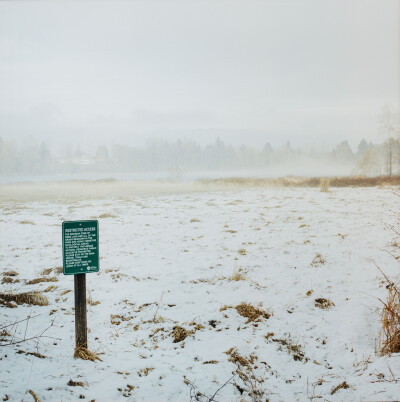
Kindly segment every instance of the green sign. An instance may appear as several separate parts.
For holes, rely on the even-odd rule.
[[[64,275],[72,275],[99,271],[99,241],[98,220],[87,220],[85,221],[68,221],[62,223],[63,264],[63,271]]]

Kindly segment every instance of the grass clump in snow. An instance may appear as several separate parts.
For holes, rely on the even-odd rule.
[[[92,352],[85,347],[79,347],[81,346],[77,347],[76,347],[74,351],[74,358],[76,359],[89,360],[94,362],[94,361],[98,360],[102,361],[103,360],[99,358],[98,355],[93,352]]]
[[[50,277],[52,278],[44,277],[40,277],[31,280],[27,282],[28,285],[41,283],[44,282],[57,282],[58,280],[58,278],[56,277]]]
[[[386,302],[382,301],[383,305],[382,316],[381,318],[382,322],[382,330],[379,344],[381,353],[383,354],[400,353],[400,290],[397,285],[391,282],[386,278],[388,282],[387,288],[388,292]]]
[[[24,304],[33,305],[44,306],[48,305],[48,299],[44,296],[43,296],[41,292],[27,292],[25,293],[14,294],[10,293],[0,293],[0,304],[12,308],[17,307],[16,304],[19,305]]]
[[[239,315],[240,315],[247,318],[248,319],[246,323],[255,322],[253,321],[259,320],[260,316],[262,318],[269,319],[271,315],[270,313],[266,311],[256,307],[248,303],[244,302],[242,302],[242,303],[234,307],[230,306],[225,306],[220,309],[221,312],[226,310],[229,308],[235,308]]]
[[[248,254],[247,253],[246,249],[242,248],[238,250],[238,252],[239,254],[244,256],[244,255]]]
[[[313,301],[315,301],[315,306],[322,309],[327,309],[335,305],[333,302],[328,299],[324,298],[317,298]]]
[[[7,271],[3,273],[3,276],[14,277],[14,276],[18,276],[18,273],[16,271],[12,270],[8,271]]]
[[[227,279],[231,281],[241,281],[246,279],[245,275],[241,272],[242,270],[240,267],[238,271],[236,268],[235,268],[231,276],[228,278]]]
[[[173,329],[172,334],[171,334],[174,339],[173,341],[174,343],[178,343],[186,339],[186,337],[194,333],[192,332],[194,331],[189,331],[184,328],[180,326],[174,326]]]
[[[322,254],[317,253],[313,259],[311,263],[312,268],[313,267],[317,267],[325,264],[326,261],[325,261],[321,255]]]
[[[2,279],[1,283],[3,284],[7,284],[18,283],[19,281],[19,279],[15,279],[11,277],[6,276],[5,275]]]

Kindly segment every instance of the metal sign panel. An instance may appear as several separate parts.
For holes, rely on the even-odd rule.
[[[98,220],[86,220],[84,221],[67,221],[62,223],[62,235],[63,257],[63,271],[64,275],[72,275],[99,271],[99,239]]]

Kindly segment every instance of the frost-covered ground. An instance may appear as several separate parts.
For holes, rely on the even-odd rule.
[[[323,194],[318,189],[283,188],[118,196],[67,203],[42,200],[34,202],[1,201],[0,232],[0,280],[6,271],[16,270],[19,282],[1,284],[1,292],[43,291],[49,302],[47,306],[20,305],[16,308],[0,306],[0,327],[31,316],[27,327],[25,321],[7,328],[12,336],[29,338],[50,327],[38,343],[34,340],[0,348],[0,398],[32,401],[31,389],[43,400],[74,400],[84,396],[86,400],[185,400],[210,397],[220,388],[215,400],[249,400],[251,389],[264,400],[301,400],[321,398],[327,400],[400,400],[400,356],[380,357],[375,352],[379,336],[381,303],[376,299],[386,297],[385,284],[372,259],[390,276],[399,279],[399,264],[384,249],[397,252],[390,244],[394,234],[384,225],[395,221],[390,211],[398,209],[398,198],[388,189],[335,189]],[[92,303],[88,307],[89,349],[97,353],[102,361],[83,361],[73,359],[74,333],[73,291],[73,277],[60,275],[55,269],[61,265],[61,221],[93,218],[100,221],[100,273],[87,275],[87,285]],[[270,314],[250,322],[235,309],[243,301]],[[173,330],[177,325],[190,332],[184,340],[174,343]],[[40,277],[56,278],[57,282],[45,282],[29,285],[27,281]],[[335,304],[325,309],[314,301],[323,297]],[[67,385],[70,379],[83,382],[83,387]],[[345,381],[349,387],[331,391]],[[2,343],[13,340],[3,332]],[[47,276],[41,273],[46,268],[54,268]]]

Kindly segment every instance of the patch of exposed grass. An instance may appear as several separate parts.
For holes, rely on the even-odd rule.
[[[247,253],[246,249],[242,248],[238,250],[238,252],[239,254],[244,256],[244,255],[248,254]]]
[[[42,276],[45,276],[50,274],[53,270],[53,268],[46,268],[48,269],[43,269],[41,273]]]
[[[15,279],[11,277],[6,276],[5,275],[2,279],[1,283],[3,284],[7,284],[18,283],[19,281],[19,279]]]
[[[324,265],[326,261],[325,261],[321,255],[322,254],[317,253],[313,259],[310,266],[317,267]]]
[[[7,271],[3,272],[3,276],[7,276],[12,277],[20,275],[15,271],[13,270],[9,270],[11,271]]]
[[[315,301],[315,306],[321,309],[327,309],[335,305],[333,302],[328,299],[324,298],[316,298]]]
[[[35,225],[35,223],[31,221],[21,221],[18,223],[23,224]]]
[[[142,369],[141,369],[136,373],[140,376],[138,377],[148,376],[149,372],[153,371],[156,368],[150,367]]]
[[[173,329],[172,334],[171,334],[174,339],[173,342],[176,343],[182,342],[182,341],[186,339],[186,337],[194,333],[193,331],[189,331],[184,328],[180,326],[174,326]]]
[[[244,302],[243,302],[235,307],[229,306],[225,306],[220,309],[220,311],[224,311],[228,309],[229,308],[235,308],[239,315],[240,315],[247,318],[248,319],[246,323],[246,324],[260,319],[261,318],[268,319],[272,316],[271,315],[270,313],[266,311],[256,307],[248,303]]]
[[[383,354],[400,353],[400,289],[392,282],[388,281],[387,287],[388,291],[386,302],[382,301],[383,307],[381,319],[382,323],[382,329],[379,344],[380,352]]]
[[[196,218],[192,218],[190,221],[190,223],[194,223],[201,222],[200,220]]]
[[[41,292],[28,292],[24,293],[15,294],[9,293],[0,293],[0,304],[1,304],[7,307],[18,307],[14,303],[18,305],[26,304],[31,305],[45,306],[48,305],[48,299],[44,296],[43,296]]]
[[[58,280],[58,278],[56,277],[41,277],[33,279],[29,281],[27,281],[28,286],[29,285],[36,284],[44,282],[57,282]]]

